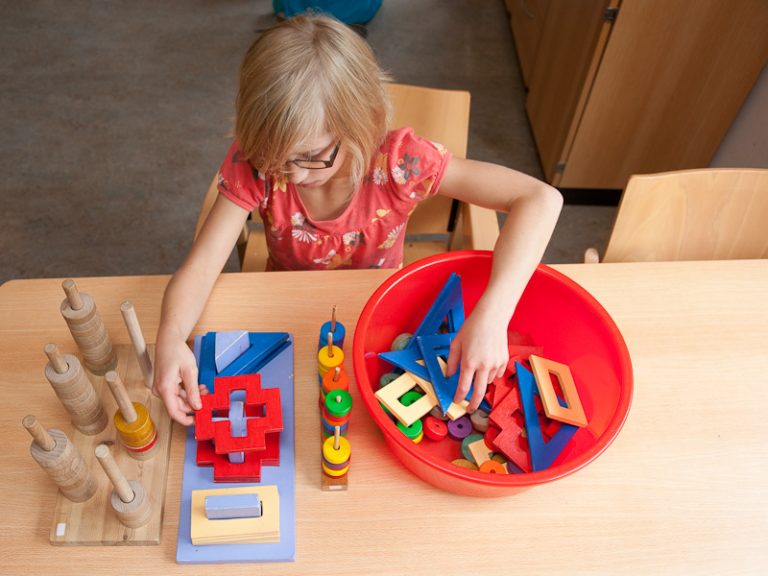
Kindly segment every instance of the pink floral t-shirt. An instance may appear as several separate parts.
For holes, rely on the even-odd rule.
[[[219,171],[218,178],[219,193],[245,210],[258,209],[264,223],[269,254],[266,270],[300,270],[350,268],[395,268],[402,265],[406,222],[419,202],[436,193],[451,154],[441,145],[416,136],[409,127],[390,132],[379,149],[362,183],[342,215],[332,220],[314,220],[309,216],[295,185],[284,179],[261,175],[240,153],[237,142],[233,143]]]

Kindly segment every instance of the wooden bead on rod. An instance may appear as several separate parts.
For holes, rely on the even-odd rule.
[[[331,327],[331,332],[335,334],[336,328],[336,310],[337,306],[334,304],[332,308]]]
[[[72,279],[66,279],[62,284],[65,293],[70,306],[74,310],[80,310],[84,304],[77,287],[75,283]]]
[[[327,353],[329,358],[333,358],[334,356],[333,347],[334,349],[333,342],[333,332],[329,332],[328,335],[327,340],[328,344],[327,345],[328,349]]]
[[[95,454],[98,460],[112,484],[121,501],[128,503],[133,501],[135,496],[134,492],[129,484],[127,479],[119,468],[108,447],[104,444],[99,444],[95,450]]]
[[[125,421],[130,423],[137,421],[137,415],[136,411],[124,385],[116,371],[110,371],[105,374],[105,379],[117,403],[120,413]]]
[[[74,502],[85,502],[96,493],[97,485],[90,473],[86,464],[74,445],[62,430],[52,429],[45,430],[33,415],[28,415],[22,421],[23,425],[34,439],[30,446],[30,453],[33,458],[57,485],[63,496]]]
[[[106,445],[100,444],[95,451],[96,456],[113,484],[114,488],[110,498],[110,503],[118,518],[122,524],[130,528],[138,528],[148,523],[152,515],[152,509],[149,497],[146,493],[142,484],[136,480],[127,480],[118,467]]]
[[[144,377],[147,388],[152,389],[153,383],[153,370],[152,365],[141,328],[133,304],[129,301],[124,301],[121,306],[121,311],[131,340]]]
[[[55,448],[56,444],[54,439],[37,420],[35,416],[31,415],[26,415],[22,421],[23,426],[25,427],[39,447],[48,452],[49,452]]]
[[[73,424],[82,434],[93,435],[100,433],[107,426],[108,420],[94,388],[76,356],[69,354],[61,354],[55,344],[49,343],[43,348],[49,360],[44,369],[45,375],[62,404],[70,415]]]

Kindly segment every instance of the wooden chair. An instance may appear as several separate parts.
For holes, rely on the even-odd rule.
[[[405,263],[436,253],[454,249],[493,249],[499,230],[497,217],[494,211],[462,203],[456,207],[456,227],[450,232],[448,226],[452,205],[451,198],[436,196],[420,204],[410,218],[406,232]],[[408,126],[413,127],[416,134],[444,144],[456,157],[466,157],[470,103],[470,93],[465,91],[443,90],[389,83],[388,87],[393,107],[392,128]],[[242,271],[264,271],[267,253],[265,236],[258,212],[254,211],[251,222],[245,227],[238,242],[238,249]],[[216,177],[214,177],[205,197],[195,230],[195,238],[199,232],[217,196]]]
[[[698,169],[647,175],[635,175],[630,178],[621,200],[612,232],[602,262],[613,262],[742,259],[768,258],[768,169]],[[585,255],[585,262],[591,263],[599,260],[597,253],[592,247]]]

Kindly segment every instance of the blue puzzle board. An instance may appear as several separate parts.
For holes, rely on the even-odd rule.
[[[180,563],[235,563],[258,562],[286,562],[295,560],[296,529],[295,525],[294,386],[293,338],[288,334],[288,345],[259,370],[262,388],[280,388],[283,429],[280,435],[280,466],[262,466],[260,483],[213,483],[213,467],[197,467],[196,462],[197,444],[194,437],[194,426],[187,429],[176,561]],[[194,489],[229,488],[260,485],[277,485],[280,499],[280,542],[259,544],[221,544],[196,546],[191,543],[191,496]],[[195,354],[199,362],[202,336],[195,337]]]

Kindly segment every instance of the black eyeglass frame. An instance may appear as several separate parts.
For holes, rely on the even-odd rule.
[[[330,168],[333,166],[341,145],[341,141],[338,141],[332,151],[328,160],[317,160],[313,159],[309,160],[298,159],[290,160],[289,162],[300,168],[310,170],[320,170]],[[315,164],[314,166],[307,164]],[[321,164],[323,165],[316,165]]]

